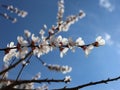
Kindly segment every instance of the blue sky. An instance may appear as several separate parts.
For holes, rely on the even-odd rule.
[[[65,8],[64,19],[68,16],[72,14],[77,14],[81,8],[86,13],[86,17],[76,23],[69,28],[71,29],[67,32],[59,33],[65,37],[73,37],[71,38],[75,39],[78,37],[82,37],[84,40],[86,44],[90,43],[95,41],[95,38],[99,35],[103,36],[103,37],[106,41],[106,45],[98,48],[93,49],[89,56],[87,58],[84,53],[81,49],[76,49],[75,54],[70,51],[61,59],[59,55],[59,51],[58,50],[54,50],[54,51],[48,54],[41,57],[45,62],[49,63],[72,66],[73,70],[71,71],[73,72],[66,74],[71,76],[72,78],[72,82],[66,86],[70,87],[75,86],[93,81],[96,81],[108,78],[108,77],[112,78],[120,75],[120,70],[119,72],[120,64],[120,42],[119,38],[120,30],[120,20],[118,19],[120,15],[120,7],[119,5],[120,1],[118,0],[69,0],[65,0]],[[23,35],[24,30],[27,29],[36,34],[37,35],[39,31],[45,23],[50,29],[51,25],[56,24],[56,18],[58,9],[57,6],[57,2],[58,0],[25,0],[0,0],[0,3],[9,5],[11,4],[14,6],[27,11],[28,12],[28,16],[24,19],[19,17],[16,15],[5,10],[1,8],[0,7],[0,12],[8,12],[9,14],[10,15],[18,18],[18,22],[14,24],[9,21],[10,20],[5,20],[4,18],[0,17],[0,48],[2,47],[6,47],[7,43],[8,43],[12,41],[16,42],[17,39],[16,39],[18,35]],[[42,78],[48,77],[49,78],[64,78],[64,76],[67,76],[60,73],[52,72],[43,67],[35,57],[33,57],[31,61],[31,64],[27,67],[23,73],[24,76],[21,76],[21,78],[28,79],[32,78],[36,73],[41,72],[42,74]],[[120,81],[115,81],[117,82],[112,82],[106,85],[104,84],[88,87],[81,89],[84,90],[118,90],[120,87]],[[51,88],[55,87],[56,88],[63,87],[66,85],[62,84],[56,84],[52,83],[50,87]],[[14,78],[16,76],[17,72],[16,72],[18,68],[17,69],[10,72],[10,78]],[[3,56],[3,52],[0,52],[0,58],[1,60],[0,65],[0,69],[2,66],[3,62],[2,60]]]

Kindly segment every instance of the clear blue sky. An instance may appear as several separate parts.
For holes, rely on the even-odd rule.
[[[119,6],[120,1],[118,0],[70,0],[65,0],[65,8],[64,19],[68,16],[72,14],[77,14],[81,8],[86,13],[86,17],[71,26],[69,31],[64,33],[59,33],[65,37],[71,37],[75,40],[79,36],[83,38],[86,44],[90,43],[95,41],[95,38],[99,35],[103,36],[106,41],[106,45],[98,48],[93,49],[91,53],[87,58],[84,53],[81,49],[76,49],[76,50],[75,54],[70,51],[61,59],[59,55],[59,51],[57,50],[54,51],[48,54],[41,57],[44,60],[48,63],[58,64],[63,65],[67,65],[72,66],[73,70],[71,71],[73,72],[66,74],[71,76],[72,78],[72,82],[66,86],[70,87],[75,86],[93,81],[97,81],[103,79],[115,77],[120,75],[120,41],[119,37],[120,33],[120,22],[119,18],[120,14],[120,4]],[[44,24],[46,24],[50,29],[51,25],[56,24],[56,17],[58,9],[57,6],[57,1],[59,0],[0,0],[0,3],[7,4],[7,5],[11,4],[20,9],[24,9],[28,12],[28,16],[24,19],[21,18],[5,10],[0,8],[0,12],[8,12],[10,16],[14,16],[18,18],[18,22],[14,24],[9,21],[10,20],[5,20],[4,18],[0,17],[0,48],[2,47],[6,47],[7,43],[11,42],[12,41],[16,42],[16,37],[19,35],[23,35],[24,30],[27,29],[31,31],[33,33],[37,34]],[[64,78],[64,76],[67,76],[60,73],[52,72],[43,67],[40,62],[33,57],[31,61],[31,64],[27,67],[23,73],[24,76],[21,76],[21,78],[28,79],[32,78],[36,73],[41,72],[42,74],[42,78],[48,77],[49,78]],[[120,87],[120,81],[116,81],[105,85],[105,84],[98,85],[84,88],[81,90],[118,90]],[[63,87],[66,85],[62,84],[56,84],[52,83],[50,87],[51,88],[55,87],[56,88]],[[16,77],[17,72],[15,71],[19,68],[10,72],[11,73],[9,77],[12,78]],[[3,52],[0,52],[0,67],[1,69],[2,65]],[[103,1],[104,3],[101,4],[99,3]]]

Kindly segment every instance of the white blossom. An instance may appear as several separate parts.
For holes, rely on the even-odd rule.
[[[9,55],[9,53],[5,55],[3,59],[4,62],[8,62],[11,58],[12,60],[12,57],[15,55],[10,53]]]
[[[6,12],[5,14],[4,12],[3,16],[7,19],[9,19],[9,17]]]
[[[69,49],[70,48],[64,48],[64,49],[60,51],[60,56],[62,59],[63,55],[65,55],[66,54]]]
[[[82,46],[85,45],[85,44],[81,37],[79,37],[76,41],[76,45]]]
[[[89,55],[91,51],[94,47],[93,45],[88,45],[90,46],[86,46],[88,47],[84,50],[87,57]]]
[[[24,83],[26,84],[22,84],[14,86],[14,88],[18,89],[27,90],[25,89],[29,90],[34,89],[34,83]]]
[[[44,35],[45,33],[45,32],[42,28],[39,33],[40,35]]]
[[[18,14],[18,16],[21,16],[22,18],[26,17],[28,13],[25,11],[21,10]]]
[[[72,67],[70,67],[66,65],[67,66],[62,66],[61,71],[64,75],[65,74],[68,73],[72,71]]]
[[[96,39],[96,42],[98,42],[98,45],[105,45],[105,40],[100,36],[99,35]]]
[[[86,15],[83,10],[80,10],[79,15],[80,20],[81,19],[85,17]]]
[[[25,57],[28,52],[28,48],[27,47],[23,47],[22,49],[21,47],[21,51],[20,49],[16,54],[16,58],[25,58]]]
[[[13,8],[14,10],[13,9],[14,13],[18,13],[19,11],[19,9],[17,8]]]
[[[56,41],[61,42],[62,41],[62,37],[63,36],[59,35],[56,40]]]
[[[62,41],[63,45],[67,45],[68,43],[68,39],[66,38],[62,38]]]
[[[34,43],[36,43],[40,41],[40,39],[37,35],[36,38],[34,34],[33,33],[31,38]]]
[[[44,36],[45,32],[42,28],[39,33],[41,35],[41,39],[44,39]]]
[[[42,55],[46,54],[50,51],[52,51],[52,48],[50,47],[48,42],[46,41],[42,41],[39,45],[39,49],[37,46],[33,51],[34,55],[37,55],[39,57]]]
[[[72,23],[68,23],[66,24],[62,27],[62,31],[67,32],[68,31],[71,24]]]
[[[31,32],[28,30],[24,30],[24,32],[25,36],[29,38],[31,36]]]
[[[16,23],[17,22],[17,18],[13,18],[12,23]]]
[[[34,51],[33,49],[33,54],[36,55],[38,54],[39,48],[37,47],[35,47]],[[39,58],[42,54],[42,52],[40,56],[38,56]]]
[[[28,41],[27,40],[23,40],[25,39],[21,36],[19,36],[17,37],[18,43],[22,46],[27,46],[28,45]]]
[[[49,64],[48,66],[47,64],[48,69],[51,70],[58,71],[59,72],[63,72],[61,73],[65,74],[69,72],[71,72],[72,68],[73,67],[70,67],[66,65],[67,66],[54,65]]]
[[[62,31],[67,32],[71,24],[70,22],[68,23],[65,22],[63,23],[59,26],[59,31]]]
[[[11,57],[14,57],[16,53],[16,51],[17,49],[13,47],[17,47],[14,45],[14,42],[10,42],[10,44],[7,44],[8,49],[9,48],[13,48],[11,49],[10,49],[8,53],[4,56],[3,61],[6,62],[7,62],[11,59],[13,58]]]
[[[10,4],[7,8],[7,10],[13,9],[13,6],[11,5]]]
[[[70,76],[66,76],[64,80],[64,82],[68,83],[69,82],[72,80]]]
[[[49,33],[50,35],[54,34],[54,31],[51,29],[49,29]]]
[[[60,35],[56,38],[55,43],[57,46],[67,45],[68,43],[68,39],[66,38],[62,38],[62,36]]]
[[[57,24],[61,24],[62,19],[64,11],[64,0],[60,0],[58,3],[58,12],[57,17],[58,21]]]

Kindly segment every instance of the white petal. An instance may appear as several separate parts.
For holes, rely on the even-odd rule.
[[[81,46],[84,45],[85,45],[85,44],[81,37],[80,37],[76,40],[76,44]]]
[[[4,62],[8,62],[9,58],[8,59],[8,54],[6,54],[3,59]]]
[[[99,45],[105,45],[105,40],[103,39],[101,39],[99,43]]]
[[[44,29],[47,29],[47,25],[45,23],[44,25]]]
[[[68,39],[67,38],[63,38],[62,41],[65,46],[68,42]]]
[[[62,41],[62,36],[60,34],[57,38],[58,43],[59,42]]]
[[[99,35],[96,39],[96,41],[98,41],[102,39],[101,35],[100,37]]]
[[[63,54],[64,53],[60,52],[60,57],[63,58]]]
[[[40,38],[39,37],[35,37],[35,35],[33,33],[31,38],[35,43],[40,41]]]
[[[43,36],[45,33],[45,32],[42,28],[39,33],[39,34]]]
[[[29,43],[25,40],[24,39],[22,36],[18,36],[17,39],[20,45],[21,44],[23,46],[25,46]]]
[[[67,48],[65,48],[61,51],[65,54],[66,54],[69,49]]]
[[[10,47],[13,47],[14,46],[14,42],[10,42]]]
[[[89,45],[85,50],[86,57],[87,56],[89,55],[91,51],[94,47],[93,45]]]

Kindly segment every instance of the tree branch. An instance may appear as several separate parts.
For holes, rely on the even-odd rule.
[[[12,88],[17,85],[29,83],[39,83],[48,82],[46,83],[54,82],[58,82],[56,83],[60,82],[64,82],[67,83],[63,80],[65,79],[58,79],[60,80],[52,79],[42,79],[40,80],[20,80],[18,81],[12,80],[9,81],[14,82],[13,83],[7,86],[2,88],[1,90],[6,90],[10,88]],[[10,80],[2,80],[4,81],[8,81]]]
[[[76,90],[86,87],[95,85],[100,84],[107,84],[109,82],[115,81],[120,79],[120,76],[117,77],[109,79],[111,78],[109,78],[105,80],[102,80],[94,82],[90,82],[86,84],[80,85],[75,87],[67,88],[66,87],[58,89],[52,89],[55,90]]]

